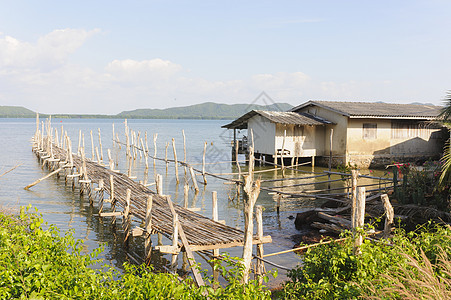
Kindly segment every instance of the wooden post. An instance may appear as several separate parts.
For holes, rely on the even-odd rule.
[[[103,161],[103,151],[101,137],[101,132],[99,127],[98,130],[99,140],[100,156],[100,160]]]
[[[196,265],[194,256],[192,252],[185,234],[183,228],[181,224],[177,219],[176,223],[179,230],[179,234],[186,252],[188,259],[188,261],[192,269],[193,275],[195,281],[198,286],[201,286],[206,285],[205,284],[198,270],[195,266]],[[166,198],[170,209],[172,214],[172,215],[176,215],[176,213],[169,195]]]
[[[110,149],[108,147],[107,151],[108,155],[109,163],[110,170],[114,170],[114,160],[112,158]]]
[[[330,135],[330,147],[329,158],[328,169],[330,173],[331,171],[332,162],[333,144],[333,134],[334,130],[332,129],[331,128]],[[328,180],[330,181],[331,179],[331,175],[332,174],[328,173]],[[329,181],[328,185],[328,189],[332,188],[331,187]]]
[[[99,152],[98,147],[95,147],[95,149],[97,157],[97,161],[100,165],[101,163]]]
[[[256,212],[257,232],[257,236],[261,241],[263,237],[263,227],[262,214],[263,208],[261,205],[257,205],[256,208]],[[257,278],[259,285],[263,284],[263,280],[264,268],[264,262],[258,259],[257,258],[256,269],[256,280]],[[257,257],[262,258],[264,254],[263,245],[264,244],[260,243],[258,244],[257,245]]]
[[[163,180],[162,175],[158,174],[157,173],[156,180],[156,190],[158,195],[162,196],[163,194]]]
[[[92,130],[90,130],[91,144],[92,160],[93,162],[95,159],[95,154],[93,136]]]
[[[354,217],[356,213],[355,208],[356,210],[357,203],[356,205],[357,199],[357,189],[358,171],[356,170],[351,170],[351,220],[353,229],[356,226],[354,222],[355,218]]]
[[[81,155],[81,137],[82,133],[80,129],[79,132],[79,141],[77,150],[77,154],[80,155]]]
[[[114,176],[112,175],[110,175],[110,192],[111,208],[113,212],[115,212],[115,208],[116,202],[114,192]],[[112,224],[115,224],[116,220],[116,218],[114,215],[112,218]]]
[[[207,181],[205,173],[205,164],[207,143],[206,141],[204,144],[203,158],[202,163],[202,174],[205,186],[207,183]]]
[[[380,196],[383,203],[386,217],[385,219],[384,232],[384,237],[387,238],[390,236],[394,218],[394,210],[390,202],[389,198],[387,194],[384,194]]]
[[[192,167],[190,167],[190,173],[192,180],[194,188],[197,194],[198,191],[199,193],[199,189],[196,178],[194,171]]]
[[[260,192],[260,180],[255,181],[255,186],[251,175],[244,175],[244,189],[246,196],[244,199],[244,206],[245,226],[244,235],[243,258],[242,262],[244,267],[243,283],[247,283],[249,278],[250,267],[252,256],[253,234],[253,209]]]
[[[184,165],[184,169],[185,183],[187,180],[187,168],[186,164],[187,160],[186,141],[185,133],[183,129],[182,132],[183,137],[184,153],[184,162],[183,160]]]
[[[167,156],[168,158],[168,152],[169,142],[166,142],[165,149],[165,157],[166,171],[166,175],[167,175],[169,163],[168,160]]]
[[[130,228],[131,223],[130,212],[130,211],[131,189],[127,189],[126,194],[126,201],[124,210],[123,215],[123,219],[122,223],[124,234],[124,244],[127,248],[129,244]]]
[[[98,187],[99,211],[99,216],[103,210],[104,200],[104,181],[105,180],[101,179],[99,181]]]
[[[112,124],[112,136],[113,146],[114,146],[116,141],[115,140],[115,126],[113,122]]]
[[[175,175],[177,185],[179,183],[178,170],[177,154],[176,153],[175,140],[176,139],[172,138],[172,142],[174,158],[175,170]]]
[[[365,202],[366,196],[365,187],[358,187],[358,190],[357,201],[355,209],[355,213],[352,219],[354,220],[353,222],[355,226],[353,227],[354,241],[354,254],[360,254],[360,247],[363,241],[363,238],[360,232],[357,231],[362,230],[363,230],[364,223],[365,209]]]
[[[177,214],[173,214],[173,228],[172,241],[172,245],[173,247],[177,247],[178,245],[178,225],[177,227],[178,220],[178,216]],[[172,256],[171,263],[171,270],[174,272],[176,272],[177,266],[177,254],[173,254]]]
[[[217,193],[218,192],[214,191],[212,193],[212,219],[215,221],[219,221],[218,216],[217,197]],[[217,258],[219,255],[219,249],[213,249],[213,258],[214,256],[213,263],[213,275],[214,283],[218,282],[219,274],[220,273],[216,270],[215,270],[214,266],[217,262]]]
[[[285,141],[286,139],[286,130],[284,130],[283,140],[282,144],[281,157],[282,173],[282,177],[285,177],[285,174],[284,159]]]
[[[189,193],[189,186],[185,181],[184,188],[184,208],[187,208],[188,207]]]
[[[152,225],[152,220],[151,215],[153,198],[152,195],[148,195],[146,203],[146,209],[145,230],[146,230],[145,237],[145,263],[149,266],[151,261],[152,243],[151,239]]]
[[[157,148],[157,143],[156,143],[158,135],[158,133],[155,133],[153,137],[154,145],[154,157],[153,162],[154,174],[155,180],[157,176],[156,165]]]

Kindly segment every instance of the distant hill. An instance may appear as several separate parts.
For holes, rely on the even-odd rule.
[[[221,104],[210,102],[182,107],[176,107],[164,109],[138,109],[130,111],[125,111],[116,115],[117,118],[138,118],[161,119],[234,119],[252,110],[286,111],[292,108],[293,106],[287,103],[277,103],[270,105],[242,104]]]
[[[19,106],[0,106],[0,118],[31,118],[36,116],[36,113],[26,108]]]
[[[233,104],[231,105],[209,102],[205,103],[182,107],[176,107],[164,109],[138,109],[130,111],[124,111],[116,115],[84,114],[53,114],[52,118],[70,118],[93,119],[97,118],[102,119],[109,119],[116,118],[121,119],[125,118],[134,119],[234,119],[252,110],[261,110],[286,111],[292,108],[292,105],[285,103],[276,103],[271,105],[239,104]],[[0,118],[34,118],[37,113],[23,107],[15,106],[0,106]],[[49,116],[46,114],[39,114],[42,119]]]

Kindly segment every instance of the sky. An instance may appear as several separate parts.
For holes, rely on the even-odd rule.
[[[43,113],[86,113],[115,114],[125,110],[144,108],[164,108],[210,102],[233,104],[258,102],[257,97],[264,91],[272,101],[298,105],[309,100],[327,100],[405,103],[421,102],[441,105],[451,86],[451,0],[406,1],[335,1],[284,1],[246,0],[210,1],[134,0],[122,1],[108,0],[46,1],[0,0],[0,105],[18,105]]]

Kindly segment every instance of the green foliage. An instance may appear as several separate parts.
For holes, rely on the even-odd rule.
[[[414,204],[426,206],[432,206],[440,210],[449,211],[450,199],[449,200],[450,185],[443,185],[439,188],[439,184],[441,176],[441,162],[427,161],[420,169],[412,166],[409,164],[398,164],[398,172],[403,175],[403,180],[401,189],[398,192],[396,196],[398,200],[403,204]]]
[[[432,263],[436,263],[441,249],[451,255],[451,228],[428,224],[414,232],[406,233],[399,229],[392,240],[375,242],[366,239],[360,248],[361,255],[353,255],[353,242],[350,237],[342,244],[334,243],[309,249],[305,254],[303,266],[293,269],[289,274],[291,281],[284,286],[284,299],[354,299],[363,295],[372,296],[377,295],[378,291],[393,283],[391,278],[382,275],[387,274],[396,274],[401,269],[411,268],[406,255],[420,259],[423,252]]]
[[[62,236],[56,227],[51,225],[45,230],[42,217],[37,212],[29,213],[30,206],[26,209],[22,208],[19,216],[13,216],[0,214],[0,299],[9,299],[13,298],[24,299],[175,299],[269,299],[269,291],[252,280],[246,286],[240,283],[242,271],[241,265],[231,258],[227,258],[225,265],[220,264],[216,267],[228,281],[227,285],[214,289],[209,286],[197,288],[190,279],[180,281],[176,275],[152,272],[151,268],[143,266],[124,265],[124,272],[120,272],[110,267],[106,266],[99,270],[93,270],[92,265],[101,261],[95,259],[102,250],[98,249],[90,254],[82,254],[82,242],[73,238],[71,233],[67,233]],[[213,284],[217,284],[211,279],[207,280]]]

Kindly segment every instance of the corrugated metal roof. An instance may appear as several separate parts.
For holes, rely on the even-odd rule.
[[[302,125],[311,125],[315,126],[329,124],[333,124],[329,121],[306,113],[286,112],[270,111],[253,110],[249,112],[230,123],[226,125],[222,126],[222,128],[235,129],[247,129],[247,121],[255,115],[259,115],[275,123],[283,124]]]
[[[356,118],[357,117],[389,118],[409,118],[430,119],[434,119],[439,115],[442,108],[441,106],[412,104],[399,104],[375,102],[374,103],[368,102],[352,102],[330,101],[309,101],[290,110],[294,112],[311,105],[327,108],[347,116]]]

